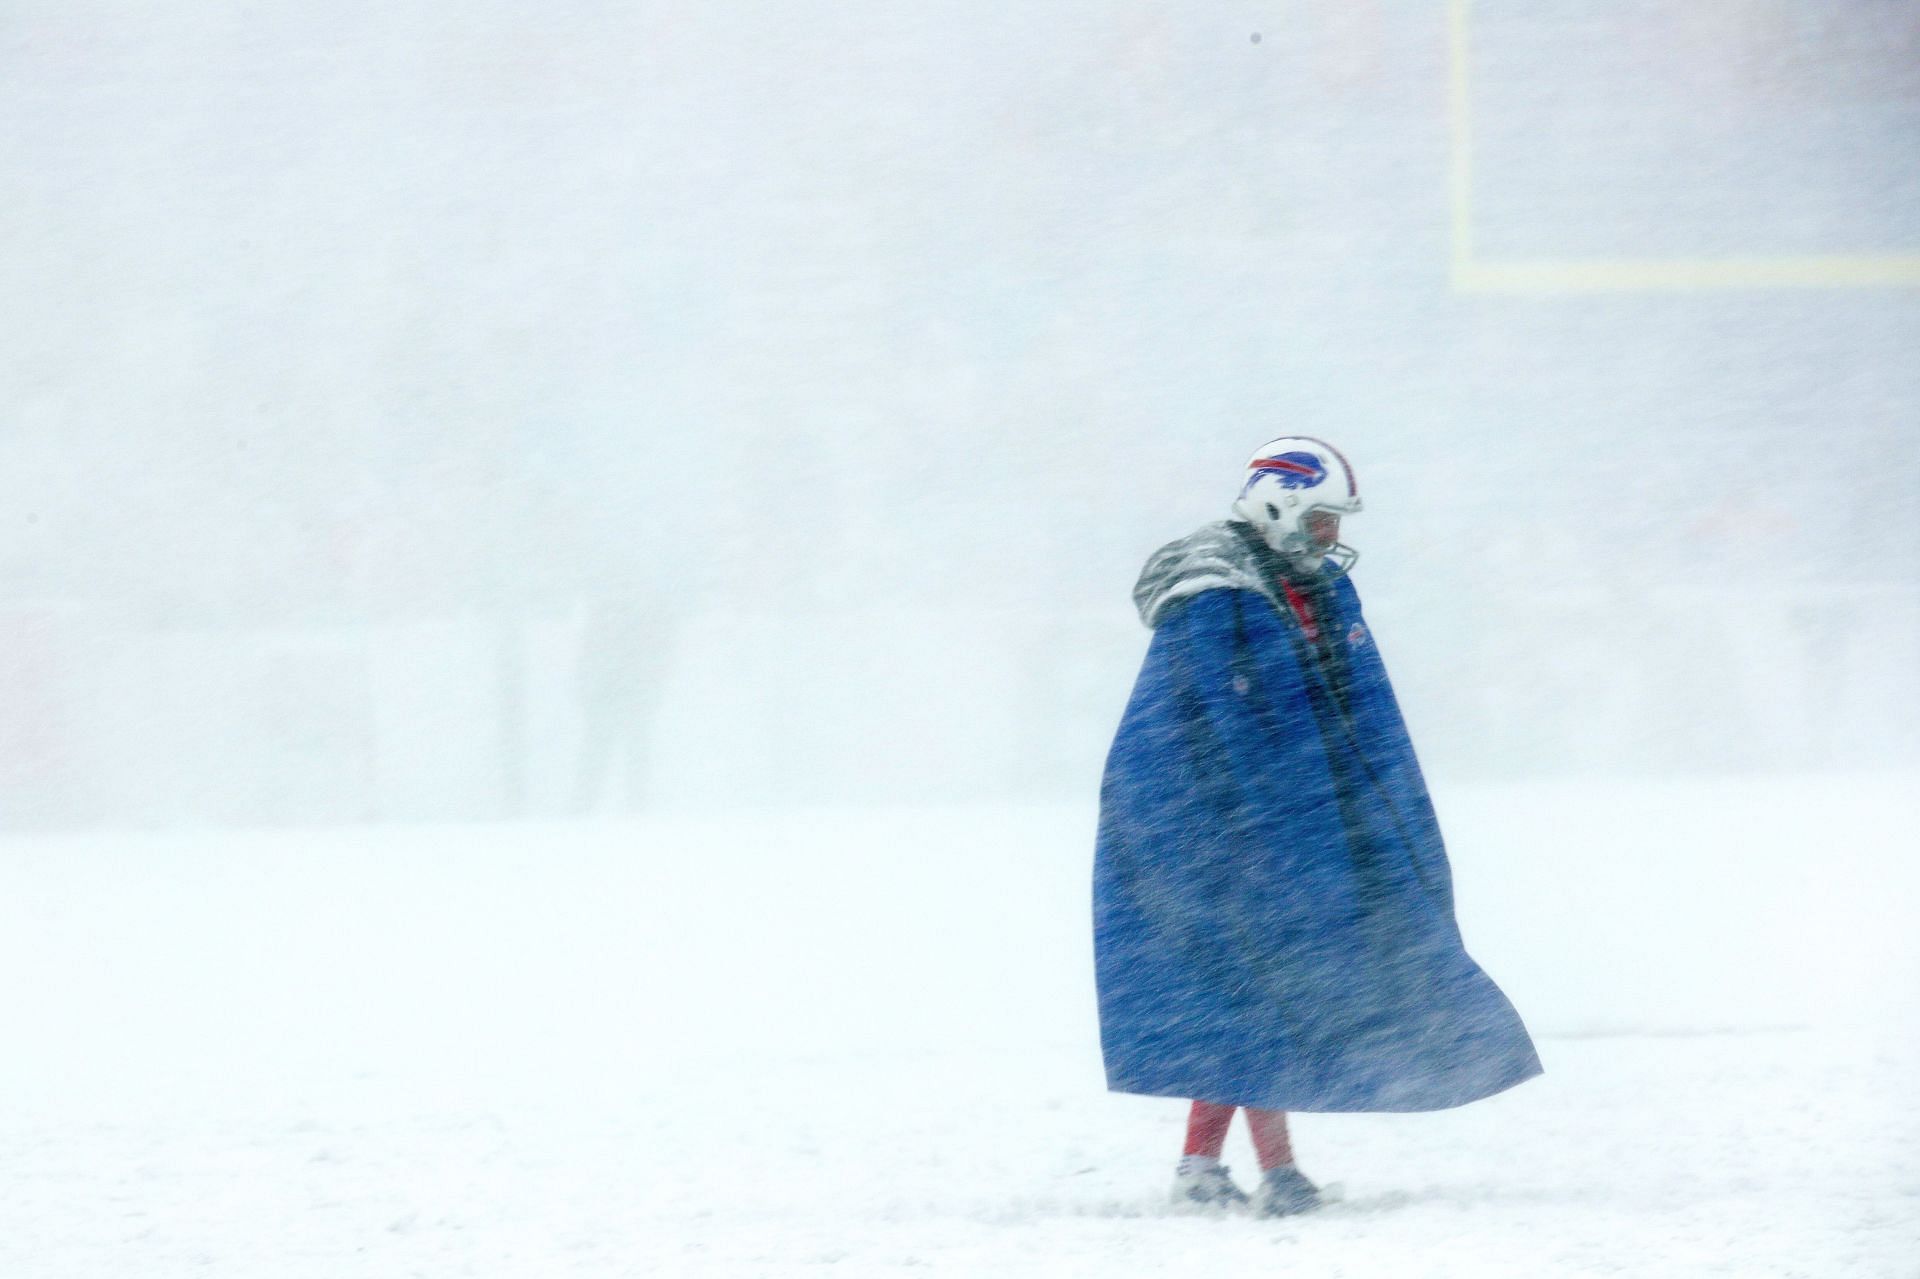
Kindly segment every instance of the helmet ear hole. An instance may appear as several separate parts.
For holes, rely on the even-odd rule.
[[[1280,512],[1274,503],[1269,502],[1264,505],[1270,519],[1277,521],[1280,519]]]

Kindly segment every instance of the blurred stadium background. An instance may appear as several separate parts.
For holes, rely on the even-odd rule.
[[[0,289],[0,826],[22,828],[534,818],[640,808],[1088,799],[1145,639],[1127,600],[1138,562],[1157,545],[1223,513],[1245,454],[1275,433],[1326,435],[1353,457],[1369,508],[1349,526],[1362,587],[1428,766],[1438,779],[1876,770],[1920,761],[1920,10],[1905,0],[1654,0],[1593,4],[1053,0],[994,13],[968,3],[551,3],[539,17],[497,0],[347,0],[324,8],[18,0],[0,16]]]

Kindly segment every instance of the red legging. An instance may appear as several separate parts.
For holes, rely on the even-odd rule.
[[[1216,1158],[1220,1156],[1236,1107],[1195,1100],[1192,1105],[1184,1154]],[[1263,1171],[1291,1163],[1293,1159],[1285,1112],[1246,1107],[1248,1124],[1259,1163]]]

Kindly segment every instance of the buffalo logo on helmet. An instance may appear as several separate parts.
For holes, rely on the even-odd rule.
[[[1328,474],[1325,464],[1313,453],[1302,451],[1290,451],[1270,457],[1257,458],[1250,465],[1251,472],[1243,493],[1264,477],[1271,477],[1277,480],[1283,488],[1292,490],[1313,488],[1324,482]]]

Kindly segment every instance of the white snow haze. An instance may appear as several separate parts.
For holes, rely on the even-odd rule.
[[[1920,156],[1920,4],[1909,0],[1094,1],[504,0],[11,0],[0,8],[0,1244],[0,1279],[715,1275],[1920,1276]],[[1300,1163],[1342,1201],[1282,1222],[1180,1216],[1166,1202],[1184,1109],[1106,1091],[1096,1022],[1088,890],[1102,763],[1147,643],[1129,592],[1152,550],[1226,513],[1252,450],[1291,433],[1331,439],[1352,460],[1365,505],[1341,530],[1447,835],[1465,940],[1535,1033],[1546,1074],[1490,1101],[1434,1115],[1297,1115]]]

